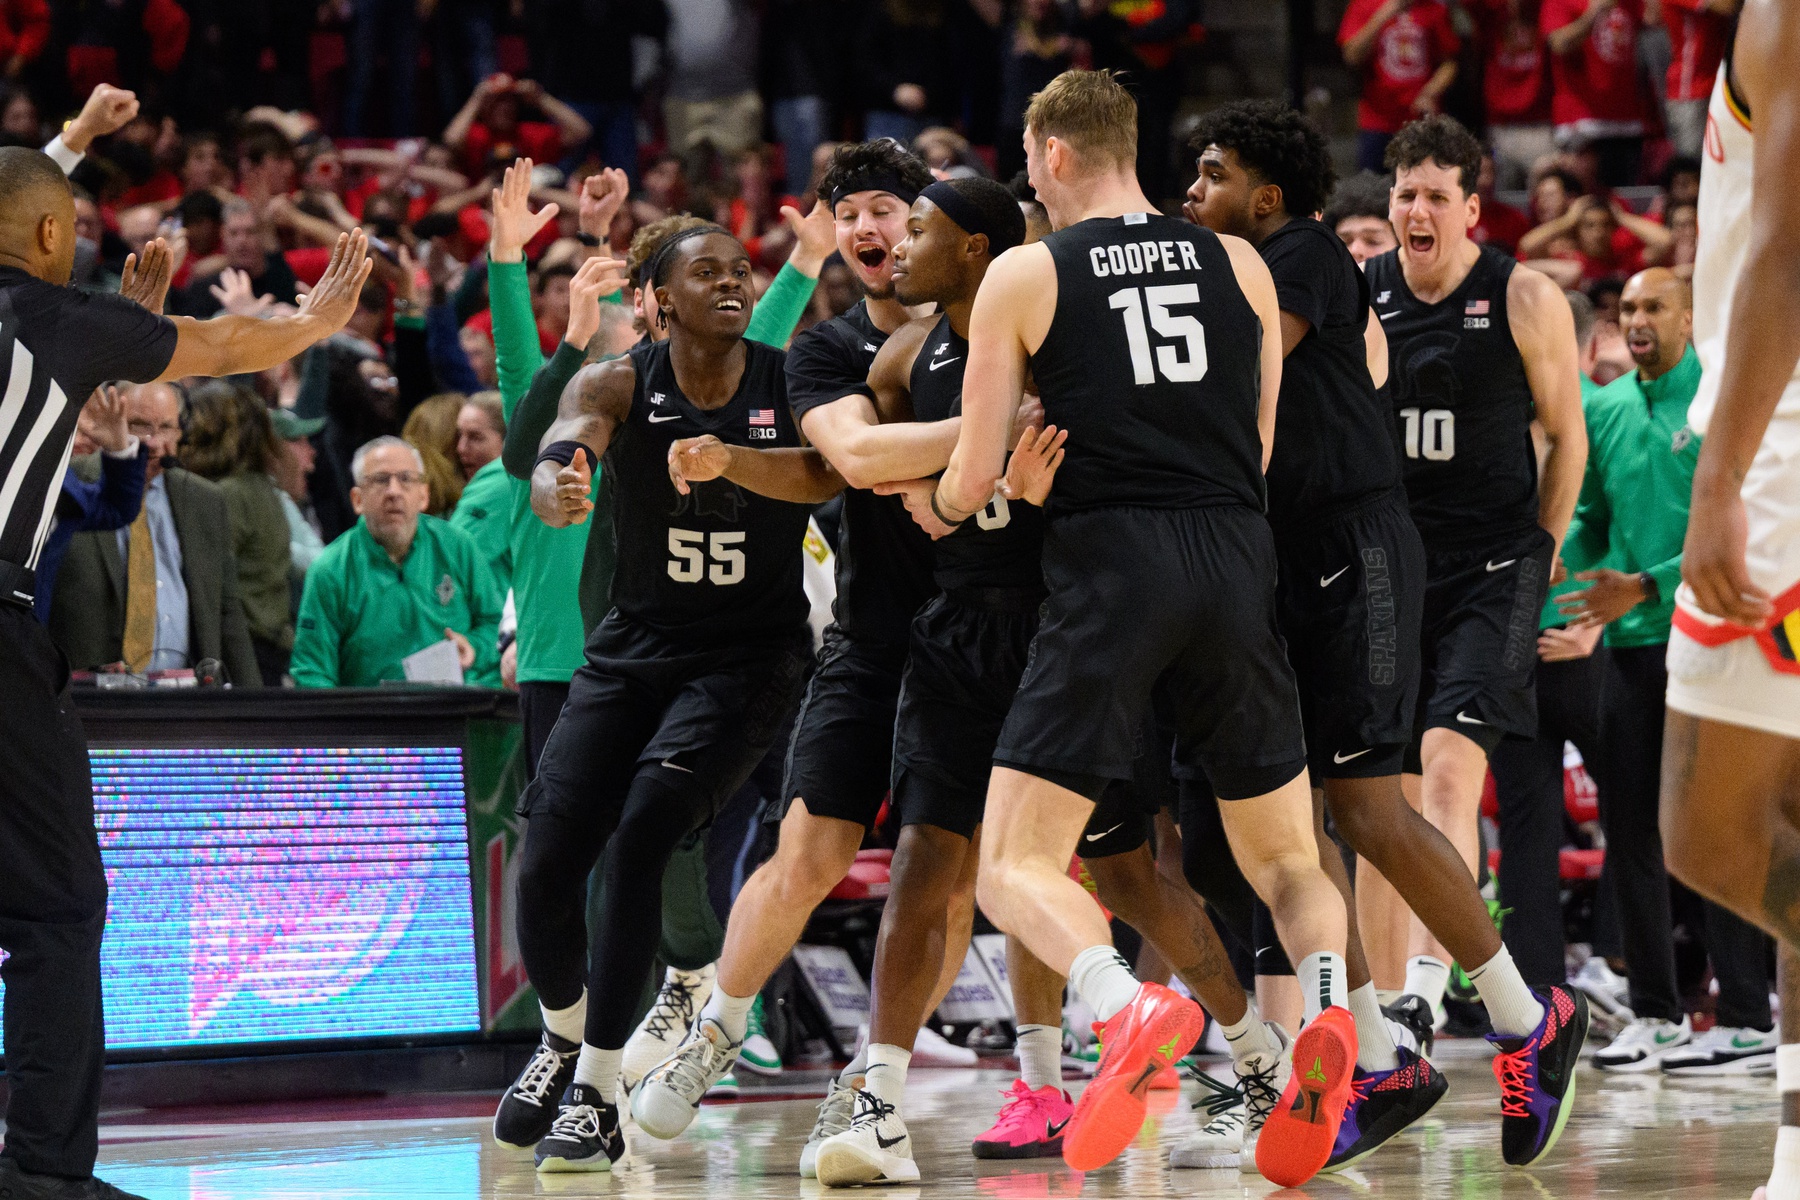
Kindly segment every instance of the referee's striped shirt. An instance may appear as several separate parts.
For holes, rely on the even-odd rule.
[[[95,388],[108,381],[146,382],[162,375],[173,355],[177,337],[174,323],[118,296],[95,294],[44,282],[15,267],[0,267],[0,424],[0,565],[8,601],[30,603],[31,575],[42,549],[68,462],[79,412]]]

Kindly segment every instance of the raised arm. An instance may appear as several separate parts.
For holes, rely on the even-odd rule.
[[[1707,428],[1696,471],[1682,571],[1701,608],[1742,626],[1759,627],[1772,611],[1768,592],[1751,580],[1746,561],[1746,518],[1741,491],[1774,413],[1800,362],[1800,315],[1792,300],[1800,290],[1800,74],[1792,66],[1800,45],[1800,6],[1780,0],[1751,0],[1745,6],[1736,41],[1733,71],[1756,118],[1756,170],[1752,184],[1750,244],[1733,294],[1717,403]]]
[[[688,495],[691,484],[721,478],[768,498],[810,505],[826,501],[843,490],[846,482],[817,449],[809,447],[758,449],[726,444],[710,434],[698,438],[680,439],[671,444],[668,459],[671,481],[679,494]]]
[[[356,308],[357,299],[372,267],[367,251],[367,235],[360,229],[339,237],[326,272],[293,314],[266,319],[223,315],[205,321],[176,317],[177,339],[175,351],[160,380],[253,373],[274,367],[342,329]]]
[[[1587,8],[1570,22],[1557,29],[1545,31],[1549,47],[1554,54],[1561,55],[1570,53],[1578,48],[1581,42],[1587,38],[1597,20],[1615,5],[1616,0],[1589,0]]]
[[[544,435],[531,479],[533,511],[548,525],[558,528],[584,522],[594,505],[589,497],[594,467],[629,414],[636,377],[632,359],[625,357],[581,369],[563,392],[557,418]]]
[[[570,106],[547,92],[535,80],[520,80],[514,87],[526,99],[533,103],[555,124],[566,147],[573,148],[579,146],[590,138],[593,132],[591,124]]]
[[[1357,31],[1343,42],[1343,55],[1347,64],[1357,68],[1363,67],[1373,55],[1382,28],[1406,8],[1409,0],[1387,0]]]
[[[505,76],[495,76],[478,82],[462,106],[453,117],[445,129],[441,139],[451,150],[460,152],[466,140],[470,129],[483,104],[493,92],[498,81],[503,80]]]
[[[1258,425],[1262,448],[1262,464],[1265,472],[1273,450],[1277,405],[1285,348],[1286,323],[1293,318],[1280,310],[1272,277],[1261,257],[1249,243],[1236,237],[1227,236],[1220,238],[1230,257],[1238,285],[1261,321],[1263,330],[1260,347],[1260,392],[1258,408]]]
[[[1508,286],[1507,304],[1515,341],[1523,359],[1537,419],[1544,429],[1548,450],[1540,480],[1540,524],[1554,539],[1558,558],[1582,485],[1589,448],[1579,385],[1579,360],[1572,313],[1560,289],[1545,276],[1522,266],[1515,268]]]

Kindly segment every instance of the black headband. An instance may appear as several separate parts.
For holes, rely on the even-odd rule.
[[[909,205],[919,196],[920,192],[902,181],[898,174],[889,168],[879,167],[855,173],[844,179],[832,191],[829,202],[834,206],[846,197],[863,191],[875,191],[889,193],[899,198]]]
[[[654,283],[663,264],[681,244],[698,236],[728,232],[718,225],[709,224],[681,230],[665,238],[654,253],[648,258],[641,269],[639,286],[643,287]]]
[[[936,181],[921,192],[918,198],[929,201],[968,234],[985,234],[989,240],[989,257],[994,257],[1022,243],[1017,229],[1000,229],[984,215],[980,208],[955,189],[950,181]]]

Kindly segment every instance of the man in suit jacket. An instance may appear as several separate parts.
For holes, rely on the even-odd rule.
[[[238,593],[230,520],[224,495],[215,484],[164,463],[173,456],[181,437],[181,398],[168,383],[135,386],[126,397],[130,431],[149,447],[142,511],[130,527],[113,532],[83,533],[74,536],[61,568],[49,622],[51,633],[76,670],[119,668],[142,672],[191,667],[207,658],[220,661],[234,687],[259,687],[261,678]],[[97,476],[97,465],[89,461],[76,468],[88,478]],[[131,560],[141,555],[135,571]]]

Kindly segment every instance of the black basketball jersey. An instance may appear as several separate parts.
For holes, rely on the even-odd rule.
[[[1054,319],[1031,364],[1048,423],[1070,431],[1065,453],[1048,506],[1051,515],[1106,505],[1187,508],[1234,504],[1263,508],[1262,447],[1258,428],[1261,322],[1238,285],[1228,254],[1215,233],[1156,213],[1088,219],[1044,238],[1055,264],[1058,291]]]
[[[987,506],[947,536],[935,542],[935,581],[943,589],[966,587],[1040,589],[1044,511],[1023,501],[1012,502],[997,494]],[[914,417],[921,421],[939,421],[961,414],[963,379],[969,343],[952,330],[948,316],[941,314],[914,361],[909,384]]]
[[[1391,404],[1377,392],[1368,370],[1365,339],[1369,313],[1367,281],[1341,240],[1325,224],[1310,218],[1297,218],[1267,237],[1257,248],[1272,276],[1280,308],[1306,320],[1311,328],[1286,357],[1282,371],[1275,440],[1267,475],[1269,518],[1278,534],[1314,527],[1321,516],[1393,491],[1401,483],[1400,455],[1394,435]]]
[[[1365,265],[1372,302],[1389,344],[1389,386],[1404,455],[1404,479],[1415,524],[1428,546],[1457,546],[1513,538],[1535,526],[1538,518],[1537,467],[1530,431],[1535,406],[1508,317],[1506,288],[1517,261],[1501,251],[1484,245],[1469,275],[1455,291],[1435,305],[1418,301],[1406,284],[1396,250],[1371,259]]]
[[[848,488],[843,494],[841,523],[836,548],[836,597],[833,608],[834,621],[841,631],[860,642],[905,648],[914,615],[933,593],[931,542],[906,511],[899,498]],[[869,317],[861,301],[845,313],[796,337],[787,357],[787,394],[795,421],[808,411],[851,394],[868,394],[867,374],[887,336]]]
[[[667,341],[634,346],[629,353],[637,376],[629,417],[614,435],[604,460],[614,479],[613,524],[618,554],[610,598],[616,610],[669,636],[709,646],[753,638],[785,637],[804,628],[810,609],[802,583],[802,548],[810,507],[759,496],[723,479],[691,484],[688,496],[678,495],[668,475],[667,455],[674,440],[710,434],[729,444],[764,449],[802,445],[786,403],[783,351],[746,341],[746,362],[737,392],[725,406],[708,412],[698,409],[679,391]]]

